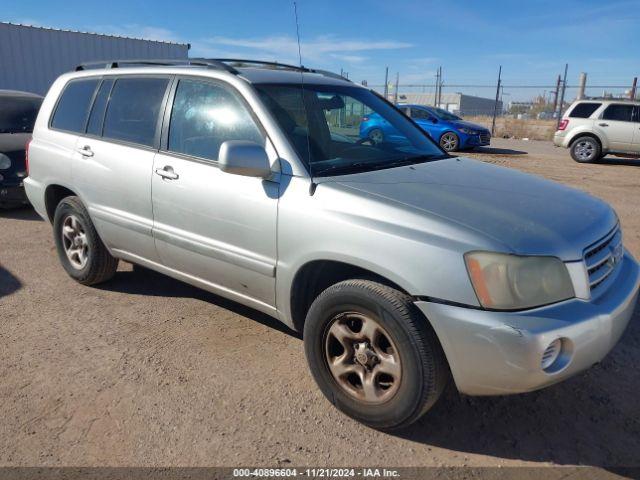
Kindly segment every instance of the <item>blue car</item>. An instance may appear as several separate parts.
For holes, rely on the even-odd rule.
[[[472,148],[480,146],[486,146],[490,144],[491,135],[488,129],[480,125],[464,121],[459,117],[443,109],[427,106],[402,104],[397,107],[411,118],[447,152]],[[376,144],[386,142],[394,143],[394,139],[405,138],[377,114],[374,113],[363,117],[360,127],[360,135],[361,139],[367,139]]]

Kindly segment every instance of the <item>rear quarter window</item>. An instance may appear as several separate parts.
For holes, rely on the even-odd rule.
[[[160,110],[169,80],[166,78],[119,78],[112,89],[106,112],[103,129],[103,137],[148,146],[154,146]]]
[[[50,124],[52,128],[62,130],[78,133],[83,133],[94,93],[99,81],[98,79],[87,79],[85,80],[74,80],[69,82],[66,86],[59,100]]]
[[[599,103],[578,103],[572,110],[569,115],[570,118],[588,118],[603,104]]]

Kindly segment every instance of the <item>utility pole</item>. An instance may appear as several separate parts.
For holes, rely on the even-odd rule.
[[[399,80],[399,72],[397,72],[396,77],[395,87],[394,96],[394,104],[397,104],[398,102],[398,98]]]
[[[578,100],[583,99],[584,99],[587,79],[587,75],[584,71],[580,73],[579,81],[579,85],[577,97]]]
[[[388,74],[389,68],[387,65],[385,72],[384,94],[384,97],[387,101],[388,99]]]
[[[440,67],[439,66],[436,75],[436,80],[434,98],[434,107],[438,107],[439,100],[440,78]]]
[[[630,94],[630,98],[631,100],[635,100],[636,98],[637,82],[638,78],[636,77],[634,77]]]
[[[442,102],[442,88],[444,83],[443,78],[442,66],[440,66],[439,84],[439,88],[438,93],[439,91],[438,98],[438,108],[441,108]]]
[[[553,114],[557,113],[558,101],[559,91],[560,87],[561,77],[562,76],[558,75],[556,84],[556,88],[554,92],[554,99]]]
[[[566,88],[566,84],[568,68],[568,64],[565,64],[565,68],[563,80],[562,85],[562,89],[561,94],[558,111],[557,124],[556,129],[558,129],[561,121],[562,114],[564,103],[565,94]]]
[[[496,93],[493,115],[492,124],[491,135],[493,136],[495,132],[495,126],[498,106],[499,98],[501,87],[501,70],[502,68],[500,64],[499,71]]]

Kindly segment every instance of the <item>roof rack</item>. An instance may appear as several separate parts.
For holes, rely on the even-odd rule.
[[[119,60],[90,62],[79,64],[74,71],[80,71],[92,69],[113,69],[125,67],[146,66],[197,66],[226,71],[233,74],[239,74],[238,70],[233,67],[250,66],[262,66],[268,68],[299,71],[302,72],[319,74],[328,77],[351,82],[349,79],[343,76],[326,70],[318,69],[313,69],[284,63],[245,59],[222,58],[220,59],[194,58],[192,59],[145,59]]]
[[[230,73],[237,74],[237,70],[223,62],[215,60],[203,59],[160,59],[156,60],[146,59],[140,59],[138,60],[132,59],[130,60],[122,60],[106,61],[82,63],[75,68],[75,71],[81,71],[91,69],[112,69],[130,66],[197,66],[226,71]]]
[[[301,65],[295,65],[277,62],[246,59],[224,58],[217,58],[213,59],[199,59],[197,60],[220,62],[227,64],[231,64],[236,67],[249,66],[260,66],[271,67],[275,69],[293,70],[308,73],[314,73],[323,75],[329,77],[351,82],[349,79],[341,75],[325,70],[308,68]]]

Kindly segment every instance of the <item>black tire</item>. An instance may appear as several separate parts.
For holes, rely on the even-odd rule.
[[[304,328],[304,339],[305,351],[312,375],[326,398],[341,411],[360,422],[377,429],[390,430],[404,428],[418,419],[435,404],[447,384],[450,374],[444,354],[434,331],[413,303],[410,297],[394,289],[369,280],[347,280],[329,287],[316,298],[308,312]],[[401,366],[401,376],[393,396],[383,403],[373,404],[355,398],[344,389],[329,368],[325,345],[328,332],[336,317],[345,312],[355,312],[372,316],[377,324],[383,328],[397,348]]]
[[[458,135],[453,132],[448,131],[441,136],[439,144],[440,144],[441,148],[447,152],[452,152],[458,150],[460,145],[460,141]]]
[[[58,205],[55,211],[53,224],[54,238],[59,258],[66,272],[75,280],[84,285],[94,285],[111,279],[115,274],[119,261],[110,254],[100,238],[94,226],[86,209],[78,197],[71,196],[63,199]],[[73,216],[80,222],[86,239],[86,258],[84,266],[80,267],[74,265],[66,252],[63,237],[63,227],[66,220]]]
[[[370,130],[367,136],[367,137],[374,145],[379,144],[384,142],[384,134],[382,130],[378,128],[373,128],[375,129]]]
[[[571,145],[570,150],[571,157],[578,163],[594,163],[598,161],[602,158],[602,150],[599,141],[593,137],[589,136],[583,136],[574,140]]]

